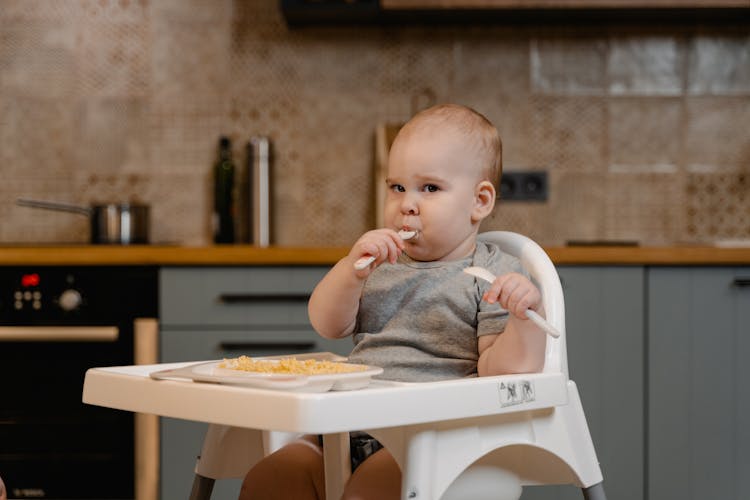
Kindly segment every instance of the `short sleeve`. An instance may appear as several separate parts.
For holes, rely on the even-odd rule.
[[[475,255],[474,265],[484,267],[497,276],[513,272],[519,273],[529,277],[528,273],[521,265],[520,261],[516,258],[503,252],[497,246],[484,242],[477,243],[483,246]],[[477,317],[477,336],[497,334],[503,332],[508,321],[509,313],[503,309],[496,303],[490,304],[480,299]],[[483,280],[477,280],[480,298],[491,284]]]

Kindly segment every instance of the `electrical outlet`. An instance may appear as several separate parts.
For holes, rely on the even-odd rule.
[[[548,179],[547,172],[542,170],[536,170],[534,171],[515,171],[503,172],[500,184],[499,197],[500,201],[546,201],[548,198]]]

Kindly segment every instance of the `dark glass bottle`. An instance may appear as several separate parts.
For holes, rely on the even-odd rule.
[[[227,137],[221,137],[219,142],[218,157],[214,169],[214,208],[212,220],[214,243],[235,243],[234,225],[235,209],[233,194],[234,190],[235,166],[232,157],[231,140]]]

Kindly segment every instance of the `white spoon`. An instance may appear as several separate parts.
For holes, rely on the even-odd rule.
[[[376,256],[364,256],[359,259],[355,262],[354,267],[357,270],[362,270],[366,268],[375,261]],[[415,231],[400,230],[398,233],[399,237],[403,240],[408,240],[414,237],[418,233]]]
[[[560,336],[560,332],[537,313],[531,309],[527,309],[525,312],[528,318],[552,337],[557,338]],[[486,269],[478,266],[473,266],[463,269],[464,272],[491,283],[496,279],[495,275]]]

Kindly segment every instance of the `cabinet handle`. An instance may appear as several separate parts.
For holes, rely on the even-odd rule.
[[[304,293],[298,294],[282,293],[244,294],[220,294],[218,297],[218,301],[226,304],[268,302],[291,301],[299,301],[308,302],[310,295]]]
[[[732,285],[738,287],[746,287],[750,286],[750,277],[738,277],[733,280]]]
[[[316,346],[316,342],[278,342],[274,343],[260,342],[220,342],[219,347],[223,350],[227,351],[250,350],[308,350],[312,349]]]

